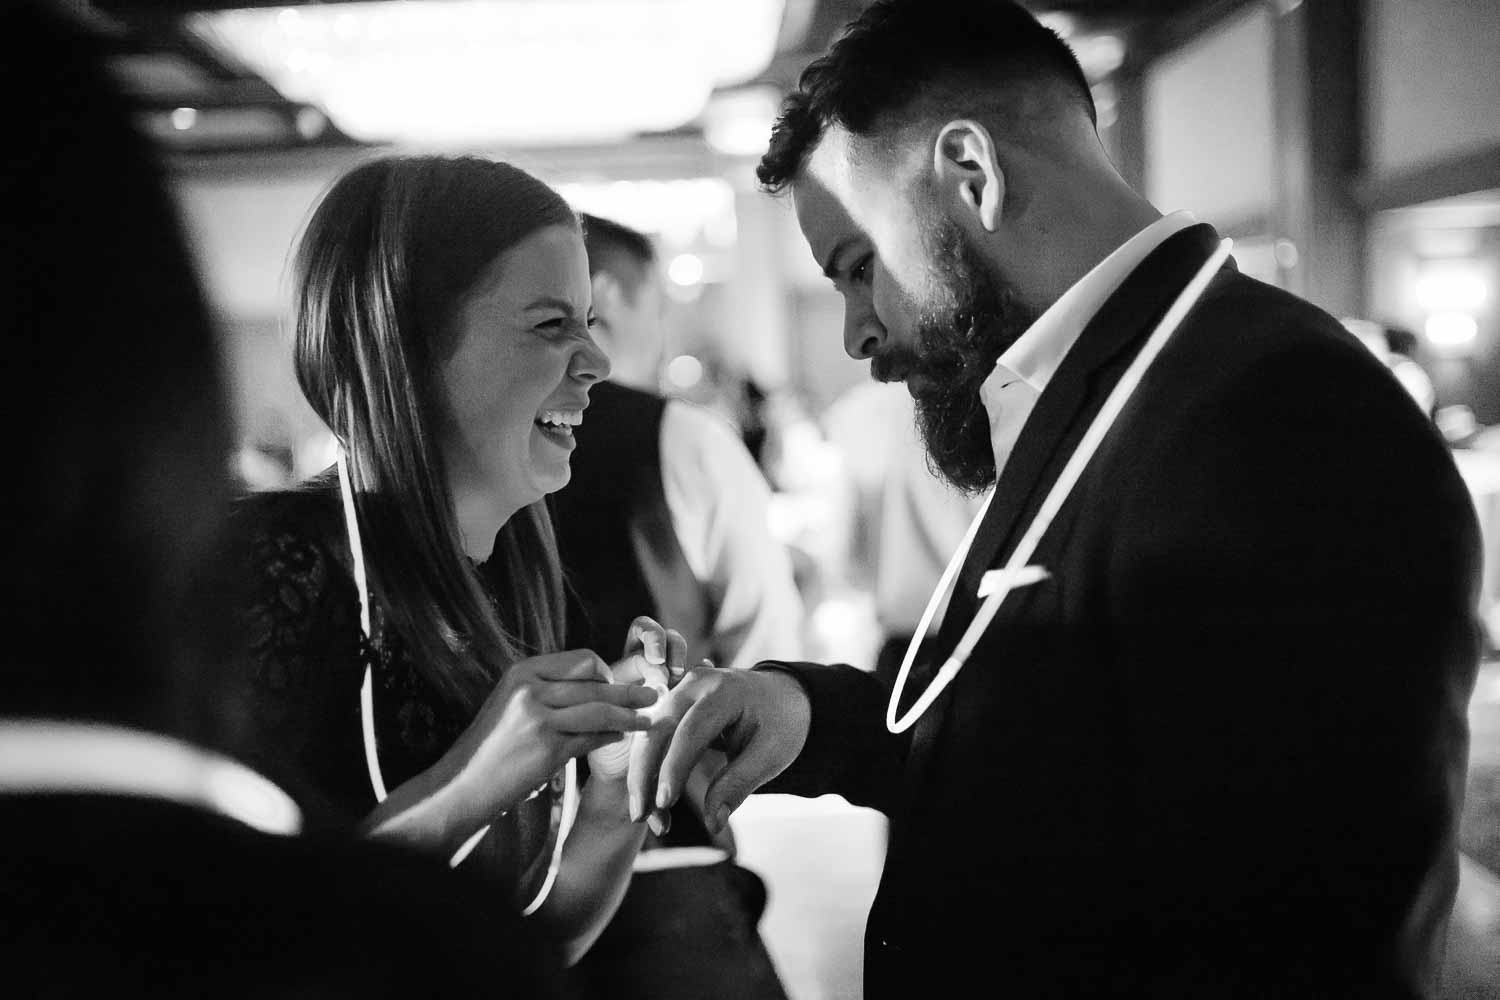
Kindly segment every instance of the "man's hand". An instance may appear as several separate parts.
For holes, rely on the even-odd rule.
[[[805,691],[793,676],[778,670],[730,670],[701,665],[691,671],[652,709],[649,716],[669,726],[656,726],[636,736],[628,780],[632,803],[643,797],[658,809],[669,809],[679,798],[691,770],[711,747],[724,752],[726,760],[709,783],[704,799],[704,818],[710,833],[717,835],[744,799],[791,764],[806,743],[812,710]]]

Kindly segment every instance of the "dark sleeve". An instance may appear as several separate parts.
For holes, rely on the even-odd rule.
[[[755,669],[784,671],[797,679],[808,693],[812,710],[809,734],[801,752],[789,768],[759,791],[786,793],[809,797],[832,793],[840,795],[853,804],[875,808],[890,814],[900,788],[909,737],[890,734],[884,723],[889,690],[872,674],[843,664],[767,661],[756,665]]]
[[[242,662],[248,702],[251,762],[277,781],[288,784],[302,798],[312,797],[317,805],[356,814],[362,812],[368,791],[356,781],[359,764],[351,737],[357,737],[358,694],[363,663],[357,599],[351,578],[338,559],[326,519],[312,505],[312,497],[249,497],[235,515],[235,553],[244,576],[240,587],[245,648]]]
[[[1146,848],[1169,870],[1186,864],[1214,874],[1197,889],[1177,884],[1162,905],[1261,914],[1262,925],[1302,935],[1316,922],[1388,944],[1419,929],[1423,884],[1452,887],[1453,837],[1465,767],[1466,707],[1478,660],[1478,532],[1471,501],[1444,444],[1395,381],[1350,346],[1328,337],[1265,358],[1182,415],[1124,495],[1122,524],[1156,526],[1121,538],[1111,560],[1111,596],[1133,743],[1147,774],[1170,777],[1138,790],[1153,842]],[[1425,913],[1442,920],[1447,908],[1440,888]]]

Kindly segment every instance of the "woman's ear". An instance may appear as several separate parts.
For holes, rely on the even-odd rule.
[[[948,123],[941,130],[934,144],[934,173],[940,191],[952,195],[957,204],[973,213],[975,218],[986,231],[995,232],[999,225],[1005,193],[1005,177],[997,158],[996,146],[988,130],[982,125],[970,119],[959,119]]]

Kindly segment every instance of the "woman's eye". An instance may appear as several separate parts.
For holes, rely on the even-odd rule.
[[[856,263],[850,272],[850,281],[857,283],[863,283],[869,280],[870,275],[873,263],[873,256],[866,256]]]
[[[599,319],[596,315],[590,314],[587,319],[587,327],[591,330],[595,329],[599,323]]]
[[[564,328],[566,321],[563,317],[555,317],[550,319],[542,321],[536,325],[536,329],[550,332],[554,332]]]

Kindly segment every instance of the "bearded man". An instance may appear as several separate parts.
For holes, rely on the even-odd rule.
[[[902,379],[913,394],[932,463],[960,488],[995,491],[963,562],[932,660],[913,669],[897,712],[904,718],[974,621],[987,572],[1004,567],[1110,393],[1196,273],[1207,287],[1133,392],[1027,561],[1034,568],[1004,600],[956,675],[910,730],[886,725],[888,691],[871,675],[840,665],[761,663],[755,671],[693,671],[661,708],[680,722],[669,743],[651,745],[631,780],[673,802],[690,765],[711,742],[730,756],[706,795],[706,814],[720,821],[753,790],[840,795],[891,816],[887,863],[867,927],[865,989],[874,998],[963,990],[1018,997],[1429,997],[1455,881],[1454,829],[1467,749],[1464,711],[1477,666],[1477,529],[1469,497],[1441,440],[1387,371],[1328,314],[1214,261],[1218,234],[1184,213],[1162,214],[1122,180],[1100,144],[1088,84],[1068,48],[1015,3],[877,0],[804,76],[784,107],[759,174],[768,189],[789,189],[812,255],[845,298],[844,346],[880,379]]]

